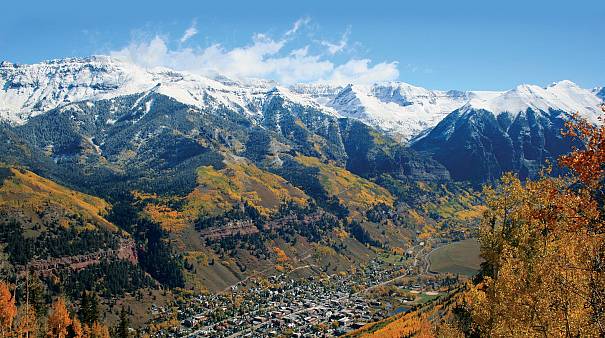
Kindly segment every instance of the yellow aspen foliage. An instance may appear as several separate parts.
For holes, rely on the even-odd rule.
[[[31,305],[22,305],[18,310],[16,327],[17,337],[37,337],[37,318],[35,310]]]
[[[434,336],[429,320],[423,315],[417,312],[412,312],[403,315],[395,320],[383,326],[372,332],[365,333],[362,328],[360,336],[362,337],[383,338],[391,338],[395,337],[399,338],[408,337],[418,337],[429,338]],[[371,326],[368,330],[374,330]]]
[[[50,338],[65,338],[68,332],[68,328],[71,324],[71,320],[68,312],[63,298],[59,297],[52,305],[51,313],[48,318],[47,325],[47,332],[46,336]]]

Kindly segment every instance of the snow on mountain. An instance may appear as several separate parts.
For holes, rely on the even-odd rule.
[[[605,101],[605,87],[598,87],[594,89],[593,92],[598,97]]]
[[[571,81],[564,80],[550,85],[544,88],[533,85],[521,85],[511,90],[503,92],[469,92],[469,102],[451,113],[433,128],[424,132],[410,141],[408,145],[416,150],[427,152],[448,169],[453,179],[482,183],[499,178],[503,172],[510,171],[518,173],[521,178],[534,177],[539,173],[545,161],[554,161],[562,154],[568,153],[574,143],[561,135],[561,130],[569,119],[570,114],[577,113],[593,123],[600,123],[598,118],[601,114],[600,106],[603,102],[593,91],[581,88]]]
[[[262,113],[264,103],[273,96],[280,95],[287,101],[306,106],[312,106],[329,114],[354,118],[379,129],[403,141],[407,141],[433,127],[451,112],[464,107],[469,108],[484,109],[498,115],[505,112],[515,114],[530,108],[546,111],[550,108],[567,112],[579,112],[594,122],[600,111],[598,107],[605,96],[603,88],[591,90],[583,89],[570,81],[561,81],[544,88],[532,85],[521,85],[511,90],[502,92],[472,91],[449,91],[431,90],[399,82],[386,82],[367,86],[359,85],[338,86],[327,83],[293,85],[288,88],[282,87],[274,81],[261,79],[237,80],[219,76],[212,79],[191,73],[162,68],[147,69],[106,56],[94,56],[87,58],[72,58],[48,61],[29,65],[18,65],[8,62],[0,62],[0,120],[21,124],[26,122],[29,118],[53,108],[84,100],[97,100],[144,92],[151,90],[171,97],[181,102],[199,107],[212,109],[223,106],[252,117],[259,117]]]
[[[87,58],[74,58],[55,60],[29,65],[17,65],[7,62],[0,63],[0,119],[19,124],[26,122],[28,118],[53,108],[84,100],[98,100],[144,92],[152,89],[158,93],[169,96],[181,102],[203,108],[214,108],[222,105],[245,114],[254,116],[260,114],[263,102],[269,92],[275,93],[276,88],[281,95],[300,104],[320,107],[315,101],[293,94],[286,88],[280,87],[273,81],[258,79],[238,81],[222,77],[212,79],[186,72],[182,72],[164,68],[144,69],[133,64],[123,62],[107,56],[95,56]]]
[[[290,86],[291,91],[306,97],[314,100],[319,103],[323,105],[327,105],[343,88],[343,86],[337,85],[333,85],[325,83],[314,84],[308,83],[303,83]]]
[[[322,105],[313,97],[305,95],[301,95],[293,91],[289,88],[284,87],[280,86],[276,86],[266,92],[266,98],[268,99],[275,96],[279,96],[283,98],[290,104],[296,104],[302,106],[307,106],[314,107],[320,109],[324,113],[335,116],[340,116],[334,109]]]
[[[327,104],[344,116],[356,118],[385,131],[399,139],[406,141],[426,129],[434,126],[452,111],[464,105],[468,100],[468,93],[457,91],[434,91],[400,82],[389,82],[375,84],[370,86],[350,85],[343,89],[331,100]]]
[[[470,99],[467,105],[470,108],[483,109],[496,114],[507,113],[515,115],[528,109],[546,112],[550,110],[559,110],[568,113],[573,113],[577,112],[582,116],[594,123],[598,122],[597,118],[601,113],[599,106],[604,101],[590,90],[581,88],[574,83],[568,80],[564,80],[552,84],[544,88],[534,85],[520,85],[513,89],[505,92],[475,92],[470,95]]]
[[[314,98],[323,104],[333,108],[343,116],[355,118],[384,131],[404,142],[417,137],[436,125],[447,115],[460,108],[471,109],[484,109],[496,115],[507,113],[514,115],[531,108],[537,111],[559,110],[569,113],[578,112],[592,122],[596,122],[600,112],[599,106],[603,101],[603,90],[589,90],[581,88],[571,81],[566,80],[551,84],[545,88],[533,85],[521,85],[509,91],[447,91],[431,90],[399,82],[378,83],[370,86],[349,85],[336,92],[337,87],[326,87],[326,85],[307,85],[296,87],[294,91]]]

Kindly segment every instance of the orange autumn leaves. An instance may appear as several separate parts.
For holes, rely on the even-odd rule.
[[[0,283],[0,333],[4,338],[12,330],[13,322],[17,312],[17,310],[14,299],[10,292],[8,288],[4,283]]]
[[[66,337],[68,333],[68,329],[72,322],[66,307],[65,302],[63,298],[59,298],[54,302],[51,313],[48,318],[47,325],[47,337],[56,337],[61,338]]]
[[[46,321],[42,321],[38,322],[38,318],[33,307],[24,304],[17,307],[16,302],[7,284],[0,282],[0,337],[35,337],[42,336],[50,338],[64,338],[68,337],[77,338],[109,338],[110,336],[108,327],[95,321],[92,326],[82,325],[76,316],[71,317],[67,308],[65,301],[62,297],[57,298],[53,303]]]
[[[578,140],[584,145],[584,149],[576,149],[570,154],[561,157],[560,162],[562,165],[572,170],[579,178],[584,183],[592,187],[596,186],[600,183],[604,173],[605,153],[605,124],[602,117],[600,119],[601,125],[594,125],[583,119],[576,114],[571,121],[566,123],[566,129],[563,134],[574,139]],[[605,104],[601,108],[605,113]]]
[[[416,337],[420,337],[425,338],[434,337],[428,313],[423,313],[419,311],[414,311],[407,313],[403,313],[376,323],[369,324],[357,330],[348,333],[345,337],[360,337],[383,338],[393,338]]]
[[[284,251],[284,250],[278,247],[274,247],[273,250],[276,255],[276,262],[280,263],[284,263],[288,261],[289,259],[289,258],[285,252]]]

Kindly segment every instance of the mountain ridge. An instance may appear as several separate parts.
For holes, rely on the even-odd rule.
[[[40,127],[64,129],[62,135],[55,135],[29,150],[72,156],[79,153],[116,156],[106,131],[116,132],[116,136],[133,138],[130,146],[113,144],[124,152],[120,158],[126,159],[128,151],[145,148],[144,142],[172,130],[187,133],[173,147],[176,154],[186,148],[194,153],[200,150],[196,134],[203,126],[208,149],[228,148],[237,154],[241,149],[260,166],[279,168],[292,151],[334,162],[364,177],[376,177],[386,172],[399,177],[413,177],[434,180],[448,179],[467,180],[479,183],[497,178],[502,171],[513,170],[528,178],[535,175],[542,163],[567,151],[570,145],[562,141],[559,130],[574,112],[593,123],[599,122],[602,89],[587,90],[566,79],[547,86],[521,85],[507,91],[435,91],[395,81],[364,85],[299,84],[286,88],[272,81],[259,79],[235,80],[220,76],[213,79],[190,73],[161,68],[146,69],[105,56],[54,60],[32,65],[19,65],[3,62],[0,68],[0,119],[23,129]],[[28,163],[44,161],[43,156],[29,156]],[[260,134],[266,143],[261,145],[253,138]],[[7,126],[6,137],[18,142]],[[149,158],[155,158],[152,148],[145,150]],[[17,149],[9,147],[6,154],[14,154]],[[161,104],[162,116],[154,107]],[[199,128],[189,129],[193,120]],[[53,161],[62,160],[54,154]],[[62,114],[72,115],[67,120]],[[67,135],[73,136],[67,144]],[[56,120],[52,124],[44,119]]]
[[[531,85],[520,85],[508,91],[486,91],[432,90],[397,81],[383,82],[370,85],[359,85],[351,84],[344,86],[327,83],[316,83],[296,84],[286,88],[271,80],[256,79],[236,80],[221,76],[210,78],[184,71],[177,71],[163,67],[147,69],[107,56],[100,55],[82,58],[55,59],[34,64],[18,65],[4,60],[0,65],[0,119],[15,124],[23,124],[31,117],[60,106],[79,101],[104,99],[148,91],[154,88],[157,92],[170,96],[183,103],[202,108],[223,105],[249,116],[259,116],[262,112],[262,105],[272,93],[279,92],[293,101],[339,116],[355,118],[382,131],[403,142],[407,142],[433,127],[454,110],[467,106],[485,109],[497,115],[506,112],[515,114],[530,107],[543,110],[551,108],[568,112],[577,111],[594,122],[598,112],[598,103],[603,102],[603,91],[583,89],[568,80],[556,82],[546,87]]]

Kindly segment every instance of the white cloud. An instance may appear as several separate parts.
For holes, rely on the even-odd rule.
[[[354,83],[367,84],[371,84],[376,82],[396,80],[399,77],[398,62],[385,62],[379,63],[373,66],[369,66],[372,60],[366,59],[353,59],[335,68],[328,81],[339,84]]]
[[[298,19],[293,25],[292,28],[285,33],[285,36],[288,37],[293,35],[298,32],[299,29],[304,26],[310,23],[310,18],[308,17]]]
[[[180,39],[180,43],[184,43],[196,35],[197,35],[198,31],[197,28],[197,24],[196,20],[194,20],[191,25],[184,33]]]
[[[342,51],[347,47],[348,43],[348,39],[350,32],[350,26],[343,34],[341,38],[338,42],[334,43],[324,40],[319,43],[327,48],[328,52],[330,55],[334,55]]]
[[[339,64],[327,58],[325,53],[312,53],[313,46],[307,45],[295,48],[290,47],[291,37],[305,24],[309,22],[309,18],[298,20],[288,32],[279,40],[263,34],[253,34],[251,44],[229,49],[218,43],[204,48],[198,47],[170,48],[170,42],[166,37],[156,36],[150,40],[134,41],[120,50],[109,52],[113,57],[148,68],[162,66],[207,76],[222,75],[237,79],[246,78],[263,78],[275,80],[284,85],[303,82],[365,83],[396,79],[399,74],[396,62],[372,64],[370,59],[352,59]],[[342,38],[348,40],[348,32]],[[186,31],[180,41],[188,35]]]
[[[166,60],[166,56],[169,52],[168,48],[163,37],[157,36],[147,42],[142,42],[138,43],[132,42],[126,47],[118,51],[109,52],[111,56],[121,60],[134,63],[144,67],[149,68],[161,65],[165,65]]]

